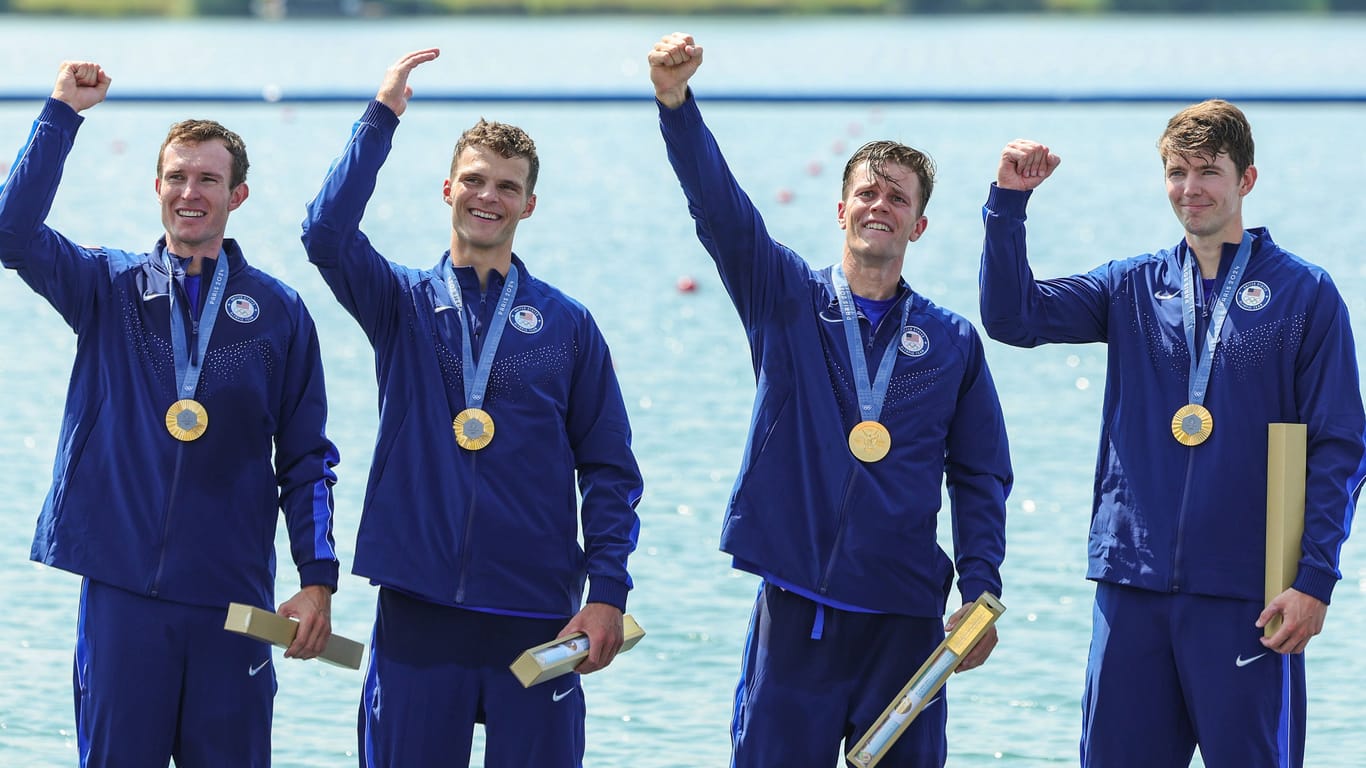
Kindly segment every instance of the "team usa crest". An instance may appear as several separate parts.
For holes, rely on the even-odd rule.
[[[1237,293],[1237,304],[1244,309],[1250,311],[1257,311],[1266,307],[1271,297],[1271,292],[1268,286],[1260,281],[1251,281],[1241,285]]]
[[[925,355],[929,349],[929,339],[923,330],[915,326],[905,326],[902,332],[899,346],[901,353],[911,357],[919,357]]]
[[[260,311],[258,303],[252,298],[244,294],[237,294],[228,298],[225,303],[226,313],[234,320],[241,323],[252,323],[259,317]]]
[[[513,327],[519,331],[528,334],[534,334],[540,331],[544,325],[543,319],[538,310],[529,305],[520,305],[513,308],[510,313],[509,320]]]

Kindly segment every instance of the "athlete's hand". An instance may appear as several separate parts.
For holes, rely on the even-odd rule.
[[[76,112],[80,112],[103,101],[112,80],[97,63],[65,61],[60,65],[59,72],[51,97],[67,104]]]
[[[703,48],[697,45],[691,35],[679,32],[664,36],[646,56],[650,66],[650,74],[656,97],[663,105],[671,109],[679,107],[686,99],[688,82],[703,61]]]
[[[969,653],[965,656],[956,669],[955,673],[967,671],[983,665],[999,641],[995,624],[988,629]],[[969,614],[974,606],[973,602],[964,605],[953,614],[949,618],[945,625],[945,633],[952,632],[959,622]]]
[[[1048,150],[1048,146],[1026,139],[1018,139],[1011,142],[1003,149],[998,169],[997,186],[1006,189],[1025,191],[1034,189],[1047,179],[1060,163],[1062,159]]]
[[[294,641],[283,655],[288,658],[311,659],[322,653],[331,635],[330,613],[331,589],[321,585],[304,586],[295,596],[279,606],[277,613],[283,616],[299,619],[299,624]]]
[[[590,602],[581,609],[557,635],[557,639],[581,632],[589,637],[589,656],[574,668],[579,674],[588,674],[607,667],[613,660],[622,646],[624,634],[622,611],[609,604]]]
[[[1275,597],[1258,617],[1256,627],[1263,628],[1278,614],[1283,618],[1282,626],[1270,638],[1262,637],[1260,643],[1274,652],[1284,654],[1298,654],[1303,652],[1311,639],[1321,632],[1326,617],[1327,605],[1318,599],[1291,588]]]
[[[387,69],[384,80],[375,98],[388,107],[398,116],[403,115],[413,91],[407,83],[410,73],[417,67],[438,57],[440,52],[436,47],[412,52],[403,56]]]

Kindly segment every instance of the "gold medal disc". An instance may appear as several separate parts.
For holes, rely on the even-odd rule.
[[[453,422],[453,428],[457,444],[466,450],[475,451],[485,448],[491,441],[494,435],[494,423],[490,415],[482,409],[474,408],[468,408],[458,413]]]
[[[204,434],[207,429],[208,422],[207,411],[200,403],[192,399],[182,399],[177,401],[168,409],[165,419],[165,425],[171,436],[180,441],[187,442],[194,441]]]
[[[866,463],[873,463],[879,461],[886,456],[890,449],[891,442],[889,433],[885,426],[878,422],[869,420],[861,422],[850,431],[848,442],[850,450],[856,458]]]
[[[1187,446],[1196,446],[1206,441],[1212,433],[1213,421],[1211,412],[1200,404],[1188,404],[1177,411],[1172,419],[1171,426],[1172,433],[1178,442]]]

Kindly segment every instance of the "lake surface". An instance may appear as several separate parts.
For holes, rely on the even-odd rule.
[[[588,766],[655,768],[727,765],[730,707],[756,579],[733,571],[717,547],[722,513],[738,466],[753,394],[753,376],[740,324],[693,230],[658,134],[643,54],[663,32],[695,31],[708,57],[694,84],[702,108],[735,170],[778,237],[821,266],[837,258],[841,240],[834,218],[843,161],[865,139],[892,137],[927,149],[941,166],[926,233],[909,251],[905,277],[917,290],[975,320],[981,207],[1003,143],[1021,135],[1048,142],[1065,162],[1031,202],[1031,256],[1039,275],[1072,274],[1109,260],[1175,244],[1181,232],[1166,202],[1154,142],[1177,104],[708,104],[708,95],[734,92],[1171,93],[1208,94],[1354,92],[1366,67],[1366,18],[760,18],[541,18],[315,22],[45,20],[1,16],[0,91],[46,95],[62,58],[99,60],[114,77],[113,91],[339,91],[368,96],[399,53],[435,44],[444,56],[413,75],[415,91],[639,91],[639,104],[415,103],[405,117],[366,219],[365,231],[387,257],[413,265],[432,265],[447,245],[450,215],[439,194],[454,138],[480,115],[523,125],[536,140],[543,158],[537,211],[520,228],[516,249],[533,271],[589,305],[612,345],[646,480],[630,610],[649,634],[608,670],[588,677]],[[985,667],[951,681],[949,766],[1075,765],[1093,586],[1085,580],[1085,541],[1106,356],[1099,345],[1018,350],[988,341],[987,354],[1005,407],[1017,476],[1011,498],[1001,643]],[[304,208],[365,104],[103,104],[88,112],[49,222],[77,241],[144,250],[161,234],[152,189],[157,148],[169,123],[191,115],[217,118],[244,135],[252,156],[251,197],[230,221],[250,260],[298,288],[319,324],[331,400],[330,433],[341,449],[335,537],[348,570],[377,420],[370,348],[306,261],[297,237]],[[10,273],[0,276],[0,674],[0,766],[55,766],[76,762],[70,683],[78,578],[27,561],[34,520],[47,489],[75,338],[51,309]],[[1332,272],[1364,336],[1366,222],[1360,217],[1363,105],[1247,104],[1258,142],[1259,183],[1245,204],[1248,224],[1269,226],[1278,242]],[[1355,768],[1366,760],[1359,714],[1366,697],[1366,564],[1361,537],[1348,541],[1325,632],[1309,646],[1309,766]],[[353,766],[360,673],[280,659],[274,749],[277,766]],[[375,589],[347,574],[334,601],[334,631],[368,641]],[[22,145],[40,101],[0,102],[0,171]],[[286,562],[276,593],[292,595],[298,578]],[[683,276],[697,281],[695,293],[676,289]]]

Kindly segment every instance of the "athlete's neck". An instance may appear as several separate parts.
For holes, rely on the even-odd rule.
[[[842,261],[843,270],[851,290],[855,295],[872,300],[883,300],[892,298],[896,295],[900,281],[903,259],[899,258],[894,260],[870,264],[862,262],[847,251]]]
[[[183,256],[172,251],[168,251],[172,257],[184,261],[184,274],[188,276],[196,276],[203,273],[207,264],[210,268],[215,264],[219,254],[216,251],[212,256],[202,255]]]
[[[511,267],[511,250],[492,251],[466,248],[459,248],[457,243],[453,242],[450,254],[452,265],[459,267],[466,266],[473,267],[479,279],[480,289],[486,289],[490,271],[497,271],[501,277],[506,277]]]
[[[1185,239],[1188,247],[1195,255],[1201,276],[1207,279],[1214,279],[1218,277],[1223,255],[1225,243],[1240,244],[1244,235],[1240,219],[1219,232],[1203,236],[1187,232]]]

